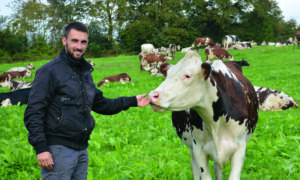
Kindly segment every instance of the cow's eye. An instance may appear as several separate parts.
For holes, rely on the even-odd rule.
[[[191,77],[191,74],[184,74],[183,79],[191,79],[192,75]]]

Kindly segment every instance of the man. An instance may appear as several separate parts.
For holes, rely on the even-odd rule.
[[[44,65],[37,71],[32,87],[27,107],[25,111],[24,118],[25,125],[29,132],[28,138],[29,142],[35,149],[37,156],[38,163],[42,168],[41,174],[43,179],[78,179],[82,180],[87,178],[88,157],[87,148],[90,135],[95,125],[95,121],[91,115],[91,111],[106,115],[110,115],[118,113],[131,107],[145,107],[150,101],[149,97],[145,98],[146,94],[130,97],[121,97],[114,99],[105,98],[100,90],[96,88],[91,75],[92,69],[91,65],[83,58],[88,42],[88,30],[86,26],[79,22],[75,22],[66,26],[64,35],[62,41],[65,47],[59,55],[59,57]]]

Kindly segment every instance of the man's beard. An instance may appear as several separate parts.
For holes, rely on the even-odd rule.
[[[84,53],[79,57],[75,57],[73,53],[71,53],[69,49],[68,44],[66,44],[67,54],[73,59],[77,61],[80,61],[84,54]],[[75,51],[79,51],[82,52],[83,50],[78,49]]]

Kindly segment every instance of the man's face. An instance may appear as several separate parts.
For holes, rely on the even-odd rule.
[[[71,29],[67,37],[68,38],[64,37],[63,36],[62,41],[65,47],[66,52],[74,59],[76,60],[80,60],[84,54],[85,53],[88,42],[88,34],[85,32],[78,31],[74,29]]]

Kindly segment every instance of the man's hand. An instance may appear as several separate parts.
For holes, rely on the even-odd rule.
[[[49,170],[52,169],[54,162],[53,164],[52,154],[51,156],[50,152],[43,152],[39,154],[38,153],[37,158],[38,162],[41,167]]]
[[[145,98],[143,98],[147,96],[147,93],[146,93],[142,95],[138,95],[136,96],[138,104],[138,107],[143,107],[149,104],[150,100],[150,97]]]

